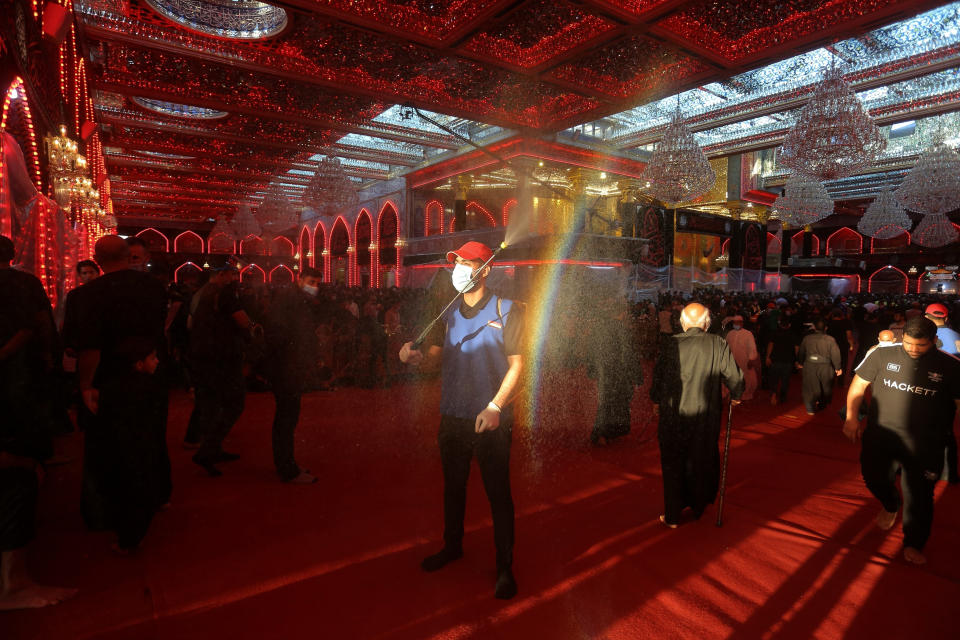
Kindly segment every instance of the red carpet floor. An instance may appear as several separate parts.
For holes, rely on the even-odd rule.
[[[724,527],[714,527],[715,510],[673,532],[660,526],[661,490],[658,455],[649,404],[639,392],[634,401],[634,433],[611,447],[595,449],[586,444],[595,405],[592,382],[560,379],[541,398],[544,416],[535,427],[517,426],[512,466],[517,519],[516,573],[521,593],[509,603],[493,599],[494,555],[489,511],[476,468],[470,482],[465,558],[432,575],[418,569],[420,558],[438,549],[441,530],[441,474],[435,441],[437,389],[434,383],[404,385],[385,390],[343,390],[306,396],[298,438],[298,458],[322,480],[311,486],[282,486],[273,475],[269,443],[272,395],[250,393],[246,412],[227,444],[244,455],[219,480],[205,477],[179,446],[191,405],[185,395],[173,397],[169,434],[175,486],[172,508],[158,515],[139,554],[125,558],[110,553],[110,534],[85,532],[78,516],[80,460],[51,470],[42,492],[40,532],[29,557],[34,573],[45,582],[81,588],[76,598],[48,609],[0,614],[0,639],[83,639],[304,638],[412,639],[863,638],[960,638],[960,487],[938,485],[936,518],[926,567],[909,566],[900,558],[901,526],[883,534],[872,523],[878,508],[858,477],[857,448],[842,438],[835,408],[810,419],[795,402],[777,411],[761,398],[736,412]],[[60,443],[79,457],[78,437]]]

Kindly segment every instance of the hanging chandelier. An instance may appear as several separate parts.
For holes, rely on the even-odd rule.
[[[339,158],[327,155],[319,161],[315,172],[305,192],[305,200],[317,211],[323,215],[335,214],[354,207],[358,203],[357,187],[347,174]]]
[[[299,221],[299,216],[286,195],[279,186],[275,185],[268,190],[256,211],[255,217],[260,226],[262,233],[271,237],[278,235],[296,225]]]
[[[781,221],[796,227],[803,227],[816,222],[831,215],[834,210],[834,204],[822,183],[809,177],[801,175],[793,175],[786,182],[783,194],[777,197],[772,206]]]
[[[233,238],[241,241],[249,236],[259,236],[261,232],[260,226],[253,214],[248,204],[242,204],[239,207],[230,224]]]
[[[956,241],[958,236],[957,229],[945,214],[929,214],[924,216],[914,231],[912,237],[912,243],[928,248],[936,248],[945,246]]]
[[[857,226],[858,230],[863,234],[878,239],[886,240],[899,236],[910,229],[912,225],[912,220],[897,200],[888,186],[884,186],[873,202],[869,206]]]
[[[682,114],[678,106],[670,122],[666,128],[662,139],[653,153],[641,178],[650,184],[649,193],[663,202],[674,203],[690,201],[702,195],[712,188],[716,181],[716,174],[688,127],[684,124]]]
[[[88,176],[86,158],[79,153],[77,142],[68,137],[66,126],[62,124],[59,129],[59,135],[45,137],[48,163],[55,201],[63,208],[69,208],[75,198],[84,196],[93,186]]]
[[[942,133],[935,138],[933,145],[923,152],[896,192],[897,199],[909,210],[925,214],[945,214],[960,208],[960,155],[944,142]]]
[[[873,162],[886,147],[887,141],[839,70],[831,64],[809,102],[802,108],[799,118],[784,140],[779,159],[784,166],[822,181],[848,176]]]

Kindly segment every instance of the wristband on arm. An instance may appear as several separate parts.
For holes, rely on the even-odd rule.
[[[496,411],[497,413],[501,413],[501,407],[491,401],[492,402],[489,402],[486,408],[489,409]]]

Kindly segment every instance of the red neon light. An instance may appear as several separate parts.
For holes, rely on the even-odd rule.
[[[285,270],[289,274],[291,282],[297,279],[296,278],[293,272],[290,268],[283,264],[275,266],[270,272],[269,275],[269,282],[273,283],[275,274],[279,270]]]
[[[497,224],[493,214],[476,201],[469,201],[466,206],[466,211],[469,212],[472,206],[475,212],[478,210],[485,215],[491,227],[496,228]],[[455,219],[453,219],[450,224],[449,231],[454,233],[455,227]]]
[[[445,209],[442,202],[438,200],[430,200],[425,207],[425,229],[424,236],[427,237],[430,235],[432,216],[432,210],[439,208],[439,233],[442,234],[444,230],[444,217]]]
[[[839,234],[846,231],[845,235],[849,236],[851,233],[855,235],[859,241],[859,248],[857,252],[858,254],[862,254],[863,244],[863,239],[862,235],[848,227],[842,227],[827,237],[826,248],[828,255],[831,249],[830,243],[832,239]]]
[[[898,268],[891,265],[887,265],[876,270],[868,279],[868,293],[872,293],[872,279],[879,273],[887,269],[892,269],[900,273],[904,279],[904,293],[908,293],[908,288],[909,278],[906,273]]]
[[[301,273],[305,266],[313,267],[313,255],[311,243],[311,235],[307,226],[304,226],[301,230],[298,241],[299,246],[300,264]]]
[[[805,232],[801,230],[800,232],[794,234],[791,240],[791,255],[802,255],[803,249],[803,239]],[[810,231],[812,238],[812,256],[816,256],[820,254],[820,241],[818,236]]]
[[[169,240],[166,235],[153,228],[145,228],[136,234],[136,237],[140,237],[145,234],[149,232],[158,235],[163,238],[165,245],[165,252],[169,253]]]
[[[566,259],[560,259],[556,260],[521,260],[509,262],[497,262],[492,265],[496,267],[536,266],[558,264],[569,265],[589,266],[600,267],[615,267],[619,268],[625,265],[621,262],[606,262]],[[410,269],[434,269],[449,268],[449,264],[445,263],[443,264],[433,264],[413,265]]]
[[[856,292],[859,293],[861,288],[861,278],[859,274],[842,274],[820,273],[809,273],[807,274],[793,274],[793,277],[802,277],[821,278],[825,277],[834,278],[857,278],[857,288]]]
[[[776,241],[777,248],[776,254],[780,254],[782,251],[782,243],[778,237],[775,234],[768,232],[767,249],[767,255],[770,256],[770,246],[771,240]],[[729,239],[724,242],[729,242]],[[723,253],[723,248],[720,252]]]
[[[0,118],[0,129],[5,129],[9,110],[15,93],[20,101],[24,112],[28,133],[36,182],[35,185],[38,191],[42,189],[42,177],[36,140],[31,111],[22,78],[16,77],[5,93],[2,111]]]
[[[180,275],[180,271],[186,267],[190,266],[202,272],[202,268],[190,261],[182,263],[175,271],[174,276],[174,282],[179,282]]]
[[[242,283],[245,279],[246,274],[256,271],[259,272],[259,281],[265,283],[266,281],[266,274],[262,268],[255,264],[251,263],[242,269],[240,273],[241,281]]]
[[[383,248],[381,234],[381,228],[385,214],[388,210],[394,217],[396,232],[396,238],[399,239],[400,235],[400,223],[398,211],[394,203],[388,200],[382,207],[378,215],[378,219],[376,233],[376,244],[377,248],[374,258],[376,267],[373,274],[374,281],[374,285],[377,289],[381,287],[381,274],[380,253]],[[395,263],[394,268],[396,273],[395,282],[398,282],[400,267],[400,247],[395,243]],[[442,230],[442,213],[441,215],[441,232]]]
[[[517,204],[518,202],[516,198],[511,198],[506,201],[503,206],[502,211],[502,223],[505,228],[508,224],[509,218],[510,213]]]
[[[248,253],[245,249],[245,244],[254,243],[259,243],[259,252],[252,252],[256,255],[263,255],[265,251],[265,242],[261,237],[253,234],[250,234],[240,241],[240,245],[239,247],[241,256]]]
[[[275,236],[271,242],[270,249],[270,255],[279,255],[289,257],[293,255],[295,251],[294,243],[288,238],[284,236]],[[287,252],[285,253],[281,251],[274,251],[274,250],[278,244],[283,245],[285,241]]]
[[[203,238],[194,232],[189,230],[187,230],[176,236],[174,240],[174,253],[180,252],[180,248],[181,238],[185,238],[183,236],[192,237],[199,241],[200,245],[200,251],[197,253],[203,253],[204,243]]]

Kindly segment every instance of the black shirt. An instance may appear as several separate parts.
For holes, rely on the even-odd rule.
[[[878,347],[872,351],[856,369],[857,376],[871,383],[872,399],[867,424],[889,429],[910,437],[910,441],[936,443],[951,430],[956,406],[954,401],[960,397],[960,359],[933,348],[918,359],[911,358],[900,345]]]
[[[102,275],[84,286],[78,314],[79,326],[76,335],[77,350],[95,349],[101,352],[96,378],[100,381],[128,374],[130,364],[124,361],[116,351],[124,340],[131,337],[151,339],[159,352],[163,352],[166,308],[166,292],[162,284],[154,277],[142,272],[127,269]]]
[[[770,357],[773,362],[784,363],[793,363],[796,358],[796,348],[799,344],[796,334],[790,328],[779,328],[772,333],[770,340],[773,346]]]
[[[241,366],[243,357],[243,335],[233,318],[233,314],[244,309],[239,296],[239,286],[234,282],[221,287],[208,282],[196,293],[191,303],[190,355],[196,365],[213,365],[225,367]]]

